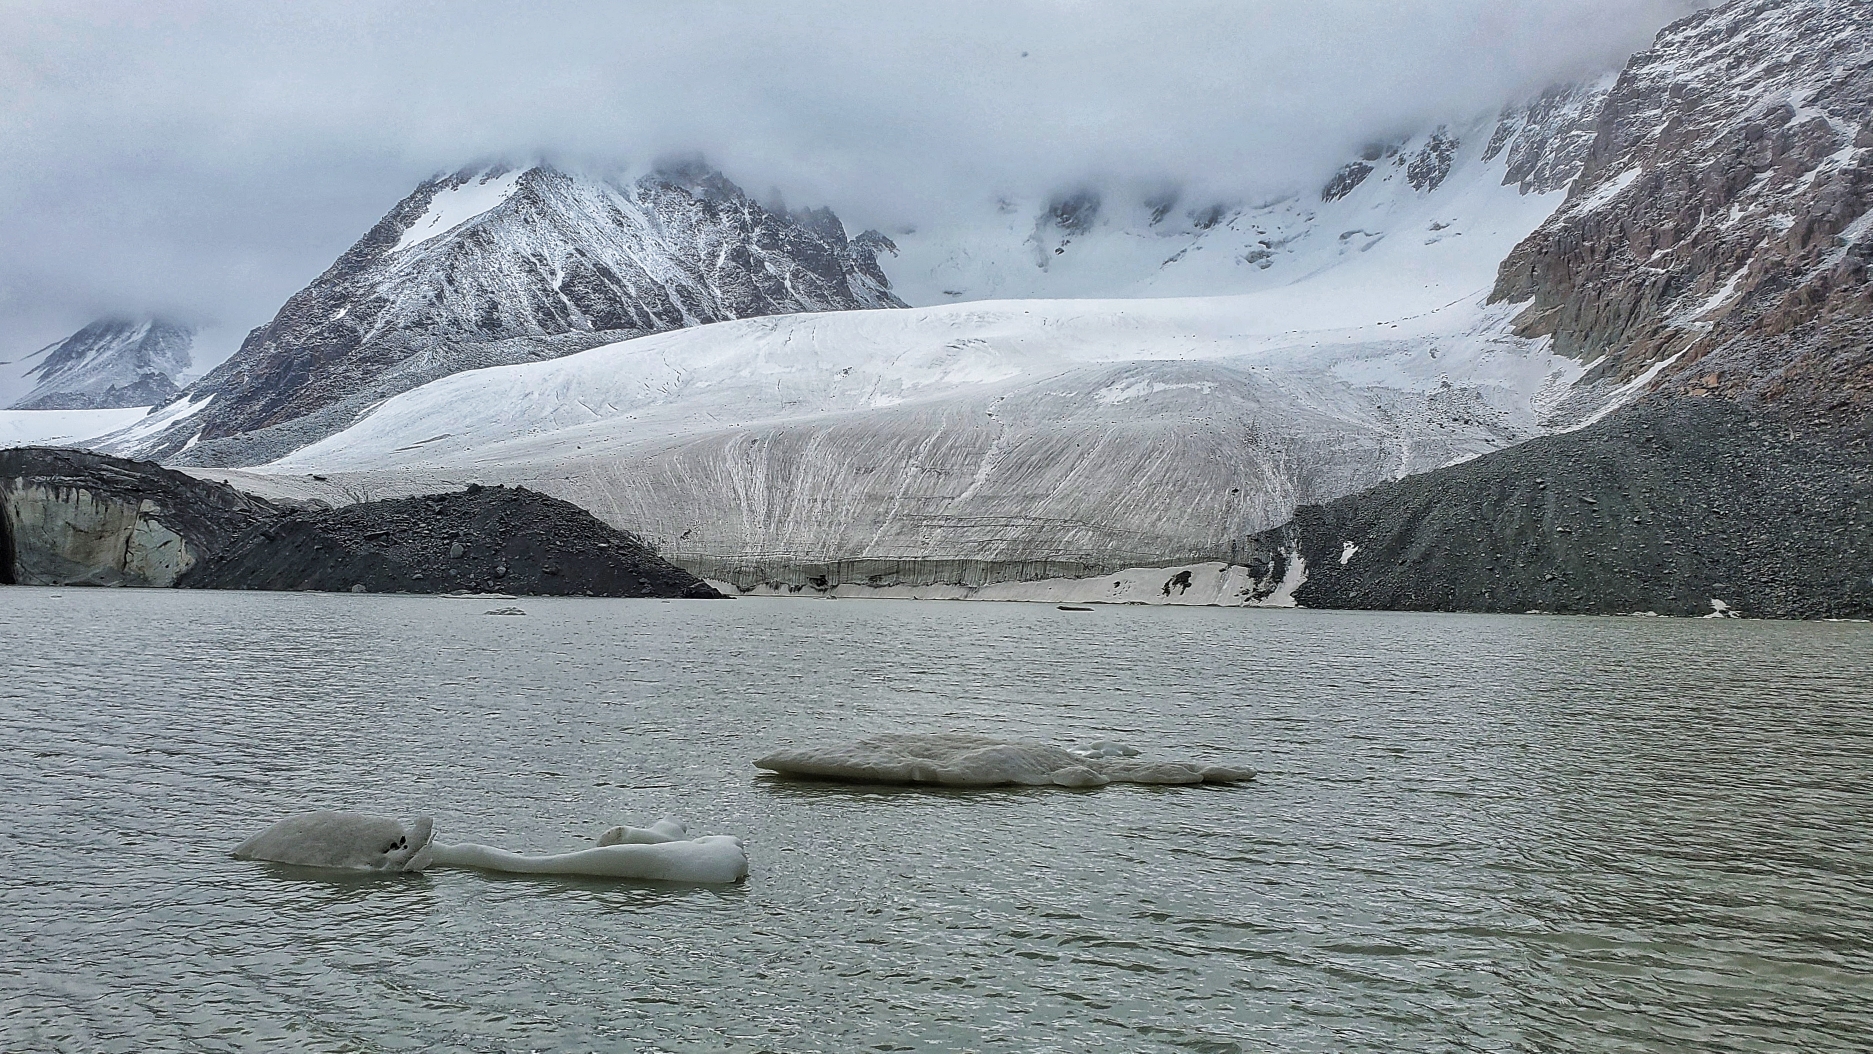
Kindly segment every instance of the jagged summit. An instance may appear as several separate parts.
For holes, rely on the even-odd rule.
[[[423,183],[247,341],[234,356],[188,391],[194,412],[133,451],[206,463],[263,461],[343,428],[384,398],[463,369],[542,359],[635,336],[729,319],[794,312],[900,306],[875,256],[893,249],[890,240],[872,231],[851,239],[831,211],[775,212],[758,204],[722,175],[690,162],[631,179],[599,178],[546,165],[473,167]]]
[[[9,408],[29,410],[105,409],[156,405],[173,399],[179,390],[177,380],[192,365],[193,327],[162,318],[102,318],[27,357],[34,363],[23,375],[36,385]]]

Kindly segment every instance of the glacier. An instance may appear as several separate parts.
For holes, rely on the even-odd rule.
[[[459,373],[389,399],[347,429],[262,466],[214,475],[264,494],[332,500],[434,491],[473,482],[521,484],[571,501],[640,535],[685,569],[743,591],[940,588],[1087,578],[1127,569],[1240,563],[1244,538],[1287,519],[1294,508],[1474,457],[1540,433],[1544,400],[1578,376],[1579,364],[1508,331],[1508,308],[1486,304],[1498,260],[1560,204],[1561,192],[1528,192],[1506,179],[1507,152],[1488,158],[1488,135],[1449,148],[1449,170],[1432,190],[1413,186],[1409,151],[1335,200],[1315,202],[1304,250],[1284,263],[1293,280],[1234,296],[1013,300],[756,317],[655,334],[541,362]]]
[[[147,416],[150,406],[121,408],[70,410],[0,410],[0,449],[23,446],[81,446],[93,440],[119,432]]]

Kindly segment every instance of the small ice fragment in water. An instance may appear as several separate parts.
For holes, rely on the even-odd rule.
[[[231,855],[238,860],[257,860],[320,868],[388,872],[419,872],[430,863],[433,820],[422,816],[407,825],[393,817],[345,811],[320,811],[289,816],[236,846]]]
[[[519,616],[527,614],[523,609],[516,607],[503,607],[505,608],[492,609],[485,612],[488,615]]]
[[[739,839],[731,836],[706,836],[653,843],[610,844],[566,853],[531,856],[473,843],[453,844],[435,843],[434,862],[438,865],[472,868],[508,873],[623,878],[701,884],[735,883],[747,875],[746,853]]]
[[[1087,758],[1126,757],[1137,756],[1140,752],[1131,746],[1110,741],[1101,740],[1073,750],[1074,753]]]

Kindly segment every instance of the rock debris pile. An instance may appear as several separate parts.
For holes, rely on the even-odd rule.
[[[219,556],[183,579],[184,587],[371,592],[436,593],[482,591],[524,595],[579,595],[639,597],[716,597],[720,594],[696,577],[666,562],[637,537],[609,526],[570,503],[525,489],[472,486],[461,492],[371,502],[331,509],[298,509],[251,529]]]

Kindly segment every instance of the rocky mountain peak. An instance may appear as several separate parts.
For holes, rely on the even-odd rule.
[[[894,248],[881,234],[851,239],[829,209],[769,210],[715,170],[694,161],[666,163],[637,179],[599,178],[546,165],[473,167],[431,179],[414,190],[312,284],[290,298],[271,322],[253,331],[234,356],[191,389],[191,397],[208,405],[132,453],[162,456],[182,452],[202,463],[255,464],[339,430],[386,397],[460,370],[547,358],[663,330],[732,319],[793,312],[901,306],[875,257]]]
[[[1873,6],[1858,0],[1733,0],[1666,27],[1648,50],[1635,56],[1609,92],[1582,170],[1563,206],[1502,263],[1493,298],[1523,304],[1517,331],[1526,336],[1552,336],[1556,351],[1598,363],[1592,376],[1610,383],[1643,383],[1664,375],[1676,389],[1699,394],[1873,406],[1867,266],[1873,262],[1873,152]]]
[[[195,331],[191,326],[160,318],[110,317],[96,320],[66,338],[45,347],[29,358],[38,360],[24,375],[36,383],[31,391],[11,405],[13,409],[99,409],[157,405],[173,399],[179,390],[176,380],[191,366]]]

